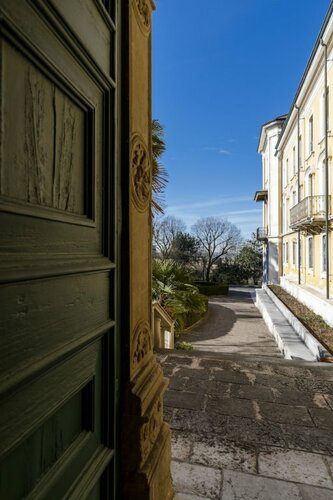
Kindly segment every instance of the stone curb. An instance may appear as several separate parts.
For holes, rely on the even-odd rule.
[[[269,287],[263,285],[263,288],[271,299],[273,301],[292,327],[315,357],[319,360],[324,357],[330,357],[331,355],[325,348],[311,333],[294,315],[285,305],[274,293]]]
[[[285,317],[263,288],[256,290],[256,305],[260,311],[267,326],[277,343],[279,348],[286,359],[302,359],[308,361],[317,361],[316,357],[308,348],[289,323]]]

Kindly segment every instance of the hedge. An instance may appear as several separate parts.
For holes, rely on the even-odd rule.
[[[217,295],[227,295],[229,290],[229,285],[224,283],[207,282],[201,281],[196,281],[192,283],[198,288],[200,293],[204,295],[210,296]]]

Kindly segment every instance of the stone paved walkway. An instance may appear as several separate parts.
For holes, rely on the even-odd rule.
[[[164,415],[172,430],[173,476],[177,500],[217,499],[222,500],[333,500],[333,367],[324,363],[315,363],[230,354],[194,351],[190,353],[159,351],[158,357],[166,376],[170,378],[170,385],[165,397]]]
[[[273,338],[268,331],[259,311],[255,306],[251,297],[251,293],[255,289],[248,288],[232,287],[227,296],[213,297],[209,299],[209,309],[205,319],[195,326],[190,331],[183,335],[182,339],[191,342],[196,350],[200,350],[227,353],[252,354],[273,357],[281,357],[280,352]]]

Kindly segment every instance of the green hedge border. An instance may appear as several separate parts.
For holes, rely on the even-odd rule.
[[[227,295],[229,291],[229,285],[224,283],[219,283],[201,282],[197,281],[192,283],[199,289],[200,294],[207,295],[205,296],[222,295]]]

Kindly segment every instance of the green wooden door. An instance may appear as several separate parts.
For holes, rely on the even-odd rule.
[[[116,18],[113,2],[96,0],[0,0],[1,35],[0,40],[0,230],[1,250],[0,277],[1,283],[0,308],[0,498],[6,500],[29,498],[61,499],[68,498],[113,498],[114,479],[114,422],[116,365],[115,306],[116,257],[115,196],[115,79]]]

